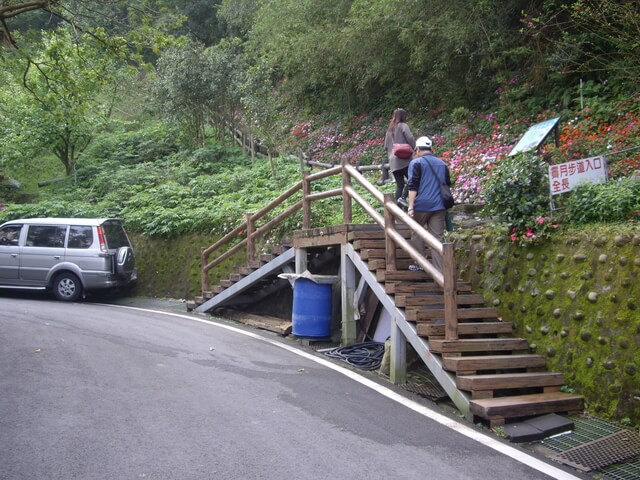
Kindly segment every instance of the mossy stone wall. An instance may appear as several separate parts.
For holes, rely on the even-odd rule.
[[[192,234],[170,239],[144,236],[136,233],[129,233],[136,253],[136,263],[138,271],[138,282],[135,289],[135,295],[164,298],[191,299],[201,294],[200,285],[200,253],[202,248],[213,244],[218,239],[207,235]],[[215,285],[218,279],[229,272],[234,266],[245,265],[245,257],[239,254],[238,258],[230,259],[212,270],[209,275],[211,285]]]
[[[613,227],[609,229],[584,230],[559,236],[543,244],[523,247],[510,242],[506,236],[479,230],[452,235],[456,245],[459,275],[484,295],[487,305],[496,307],[503,320],[515,322],[515,334],[529,340],[531,352],[547,355],[548,369],[565,373],[567,386],[585,397],[587,410],[603,417],[640,423],[640,232],[632,228]]]

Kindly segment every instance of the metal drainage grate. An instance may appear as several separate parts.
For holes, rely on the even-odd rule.
[[[552,459],[586,472],[603,468],[610,465],[628,460],[640,455],[640,434],[629,431],[620,431],[557,454]]]
[[[435,401],[439,401],[448,398],[447,394],[440,385],[434,383],[427,380],[425,383],[408,383],[401,386],[408,391],[430,399],[430,400]]]
[[[623,430],[618,426],[597,418],[585,417],[572,417],[571,419],[574,423],[574,429],[571,433],[557,435],[546,439],[540,443],[554,452],[562,452],[617,432]]]
[[[621,464],[612,466],[600,471],[605,475],[605,478],[613,480],[635,480],[640,479],[640,457],[636,462]]]

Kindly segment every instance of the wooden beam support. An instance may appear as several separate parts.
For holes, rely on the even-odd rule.
[[[358,304],[357,306],[356,287],[357,289],[356,280],[355,269],[354,265],[346,253],[346,245],[341,245],[341,266],[340,270],[342,323],[342,332],[341,345],[349,345],[355,343],[357,338],[357,328],[356,321]]]
[[[393,384],[405,384],[407,380],[407,343],[405,335],[399,327],[396,318],[393,318],[391,324],[391,340],[390,363],[390,379]]]

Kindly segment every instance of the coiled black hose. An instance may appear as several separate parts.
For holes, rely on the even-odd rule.
[[[327,356],[345,361],[355,367],[365,370],[375,370],[379,368],[384,354],[384,343],[376,342],[366,342],[343,347],[339,347],[323,352]]]

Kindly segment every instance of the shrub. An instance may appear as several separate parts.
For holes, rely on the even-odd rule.
[[[582,224],[601,222],[605,223],[637,220],[640,209],[640,177],[635,176],[611,181],[601,184],[594,184],[588,183],[578,186],[570,195],[567,201],[567,211],[564,218],[571,223]]]
[[[541,225],[548,231],[548,221],[540,222],[540,218],[544,219],[549,209],[547,165],[536,156],[532,154],[521,154],[500,160],[486,178],[483,184],[483,188],[485,199],[485,211],[497,217],[499,221],[507,224],[511,229],[513,239],[534,239],[541,238]]]

